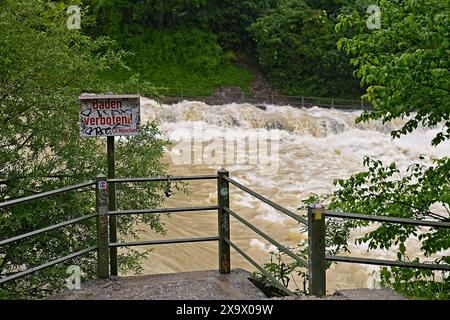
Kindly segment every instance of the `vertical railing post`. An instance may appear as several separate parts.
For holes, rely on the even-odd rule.
[[[320,296],[326,295],[326,271],[325,248],[325,219],[324,210],[322,206],[318,204],[313,204],[308,207],[308,233],[309,255],[309,290],[311,295]]]
[[[109,277],[109,250],[108,227],[108,194],[107,181],[107,177],[101,174],[96,177],[96,201],[97,223],[97,247],[98,245],[97,254],[97,275],[99,279],[104,279]]]
[[[221,168],[218,172],[218,220],[219,246],[219,270],[220,274],[229,274],[231,269],[230,256],[230,244],[224,239],[230,239],[230,224],[229,213],[223,209],[225,208],[229,208],[229,199],[230,195],[229,190],[229,183],[224,177],[229,177],[229,172],[225,169]]]
[[[108,175],[108,179],[115,179],[115,136],[107,136],[107,155]],[[108,187],[108,207],[109,211],[113,211],[117,210],[116,199],[116,191],[115,184],[110,184]],[[117,221],[116,216],[110,216],[109,219],[109,240],[111,244],[117,242]],[[110,250],[110,271],[111,275],[116,276],[118,275],[117,258],[117,248],[113,246]]]

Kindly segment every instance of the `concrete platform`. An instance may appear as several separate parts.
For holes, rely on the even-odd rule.
[[[256,286],[254,286],[248,279],[252,274],[242,269],[235,269],[228,275],[219,275],[218,270],[156,275],[129,277],[113,277],[108,280],[93,280],[82,284],[81,290],[65,290],[50,297],[47,299],[54,300],[251,300],[268,299]]]
[[[228,275],[220,275],[217,270],[154,275],[129,277],[112,277],[107,280],[93,280],[82,284],[81,290],[65,290],[49,297],[48,300],[267,300],[266,295],[261,291],[249,280],[251,273],[242,269],[235,269]],[[305,296],[297,296],[273,298],[275,300],[407,300],[392,289],[384,288],[382,289],[356,289],[339,291],[325,297]]]
[[[274,298],[280,300],[380,300],[409,300],[392,289],[386,288],[382,288],[380,289],[351,289],[347,290],[337,291],[332,295],[328,295],[324,297],[308,296],[294,296],[290,297]]]
[[[340,296],[348,300],[407,300],[406,298],[395,291],[395,290],[387,288],[383,288],[379,289],[354,289],[338,291],[333,295]]]

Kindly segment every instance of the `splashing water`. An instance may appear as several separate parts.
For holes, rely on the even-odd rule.
[[[312,193],[327,193],[333,191],[332,180],[340,178],[346,178],[363,169],[362,160],[366,155],[387,163],[395,161],[403,171],[422,154],[427,155],[426,163],[437,157],[449,156],[450,143],[446,142],[434,148],[430,143],[437,131],[432,129],[419,129],[414,133],[393,141],[389,132],[400,127],[404,121],[400,120],[386,124],[376,121],[356,125],[355,120],[362,111],[344,111],[318,108],[302,109],[285,106],[267,106],[263,108],[248,104],[235,104],[212,106],[199,102],[183,102],[171,105],[159,105],[152,100],[144,99],[141,110],[143,122],[158,120],[162,130],[175,144],[167,150],[165,159],[169,164],[169,173],[173,175],[199,175],[215,173],[220,167],[226,167],[230,172],[230,176],[259,193],[292,210],[296,210],[302,200]],[[144,273],[161,273],[213,269],[218,269],[217,243],[209,244],[187,244],[158,247],[144,265]],[[293,220],[245,193],[232,189],[231,207],[243,217],[285,245],[294,246],[307,237],[299,232],[300,226]],[[206,212],[181,214],[163,218],[168,233],[164,238],[198,237],[217,235],[217,213]],[[379,267],[340,263],[334,264],[327,274],[328,290],[377,286],[376,280]],[[231,239],[260,264],[268,262],[269,254],[274,248],[243,225],[231,219]],[[190,197],[180,193],[166,201],[165,207],[217,204],[216,183],[209,181],[189,182]],[[269,170],[258,161],[251,161],[252,136],[268,137],[268,144],[275,144],[276,148],[268,152],[264,161],[277,161],[276,170]],[[353,245],[351,255],[395,260],[395,254],[382,250],[369,250],[367,245]],[[227,149],[227,142],[223,139],[231,132],[235,140],[247,141],[249,145],[241,150],[250,153],[239,161],[239,148]],[[240,267],[250,270],[255,269],[236,253],[232,253],[232,267]],[[420,252],[417,240],[412,239],[407,242],[408,252],[412,257]],[[144,239],[162,238],[149,231],[140,233]],[[212,153],[207,148],[221,139],[221,143]],[[227,150],[235,151],[231,162],[226,156]],[[216,153],[213,157],[205,157],[205,149],[209,155]],[[276,134],[276,140],[271,140],[272,134]],[[179,158],[187,153],[189,157]]]

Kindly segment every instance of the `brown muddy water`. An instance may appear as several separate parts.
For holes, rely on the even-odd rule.
[[[419,159],[419,154],[426,154],[428,163],[433,158],[450,154],[449,142],[433,148],[430,143],[435,131],[423,129],[397,140],[392,140],[389,132],[401,125],[401,121],[387,124],[374,121],[368,124],[355,124],[355,119],[361,111],[342,111],[317,108],[299,109],[286,106],[268,106],[261,108],[248,104],[233,104],[221,106],[210,106],[200,102],[184,102],[172,105],[159,105],[148,99],[142,99],[142,122],[158,119],[164,132],[174,143],[165,156],[171,175],[196,175],[213,174],[223,167],[228,168],[231,177],[272,200],[292,210],[296,210],[302,200],[312,193],[325,193],[333,190],[332,181],[338,178],[345,178],[363,169],[362,162],[364,156],[370,156],[388,163],[395,160],[403,170]],[[217,243],[199,243],[195,244],[167,245],[157,246],[148,260],[143,263],[144,274],[166,273],[218,269]],[[306,239],[306,235],[299,232],[301,225],[249,195],[232,188],[231,208],[253,224],[285,245],[294,246],[301,240]],[[198,212],[177,214],[162,218],[167,230],[166,236],[159,236],[150,231],[141,233],[142,240],[211,236],[217,235],[217,212]],[[380,267],[341,263],[334,264],[327,274],[328,290],[377,287],[377,271]],[[231,218],[231,239],[256,261],[262,264],[269,261],[269,253],[275,249],[242,224]],[[216,181],[198,181],[189,183],[190,196],[178,192],[166,201],[165,207],[173,207],[203,205],[215,205],[217,200]],[[369,250],[365,245],[351,245],[351,255],[395,260],[395,255],[383,250]],[[253,267],[232,249],[232,266],[254,271]],[[412,238],[406,245],[411,256],[419,253],[418,241]],[[292,282],[294,289],[296,284],[302,289],[302,280],[296,276]],[[360,230],[353,233],[353,238],[364,233]]]

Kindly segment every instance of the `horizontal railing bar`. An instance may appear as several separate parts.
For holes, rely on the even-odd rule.
[[[0,279],[0,284],[2,284],[13,280],[27,275],[63,262],[88,253],[97,249],[97,246],[93,246],[86,249],[84,249],[75,253],[70,254],[61,258],[59,258],[50,262],[25,270],[21,272],[16,273],[10,276],[6,277]]]
[[[218,241],[220,237],[203,237],[201,238],[193,238],[162,240],[141,241],[133,242],[115,243],[111,243],[110,242],[109,247],[122,247],[139,246],[156,245],[171,244],[188,243],[203,242],[207,242]]]
[[[326,211],[323,213],[327,216],[331,217],[344,218],[355,219],[371,221],[383,222],[404,224],[413,225],[435,227],[450,228],[450,223],[444,222],[433,221],[417,220],[404,218],[394,217],[381,216],[360,214],[352,213],[346,213],[330,211]]]
[[[256,268],[263,274],[270,279],[273,284],[288,295],[293,297],[294,293],[292,292],[277,280],[269,273],[255,261],[236,245],[228,239],[224,240],[232,247],[242,256]]]
[[[308,269],[308,264],[304,260],[281,244],[248,222],[243,218],[234,212],[230,209],[225,207],[224,210],[226,211],[235,218],[266,240],[291,257],[304,267]]]
[[[172,181],[181,181],[204,180],[213,180],[218,179],[218,175],[204,175],[202,176],[173,176],[163,177],[141,178],[124,178],[108,179],[109,184],[110,183],[134,183],[155,182],[159,182],[166,181],[169,179]]]
[[[208,211],[217,210],[220,208],[217,206],[198,206],[196,207],[190,207],[172,208],[168,208],[148,209],[138,210],[116,211],[110,211],[109,210],[108,215],[120,215],[143,214],[155,214],[172,213],[187,212]]]
[[[301,217],[293,212],[275,203],[263,196],[246,187],[234,180],[224,175],[224,179],[244,191],[267,204],[272,207],[285,214],[297,221],[304,224],[305,225],[307,225],[307,221],[305,218]]]
[[[325,260],[337,262],[342,262],[364,264],[375,265],[388,266],[403,267],[420,269],[439,270],[446,271],[450,271],[450,265],[427,264],[421,263],[410,262],[396,261],[377,259],[362,258],[341,256],[331,256],[327,255]]]
[[[95,181],[91,181],[83,183],[74,185],[58,189],[51,191],[41,193],[34,195],[16,199],[7,201],[2,203],[0,203],[0,208],[8,207],[14,205],[26,203],[31,201],[34,200],[64,193],[69,191],[78,189],[93,185],[95,184]]]
[[[95,214],[91,214],[81,217],[77,218],[67,221],[54,225],[37,230],[33,231],[17,236],[0,241],[0,246],[1,246],[14,242],[28,238],[34,236],[53,230],[80,222],[97,216],[96,212]]]

